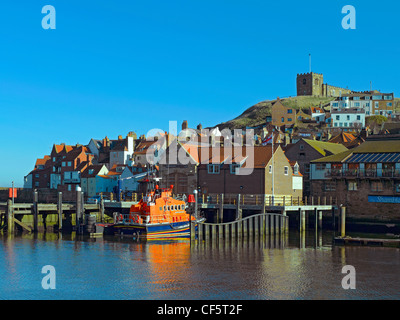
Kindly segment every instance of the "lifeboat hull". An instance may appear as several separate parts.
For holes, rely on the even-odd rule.
[[[169,223],[151,224],[125,224],[121,223],[112,225],[107,228],[106,233],[110,234],[126,236],[131,236],[144,239],[174,238],[186,238],[190,237],[189,223],[186,221],[182,222]],[[197,222],[195,225],[195,231],[197,231]]]

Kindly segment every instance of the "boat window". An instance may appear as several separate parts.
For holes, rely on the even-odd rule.
[[[159,207],[159,211],[162,211],[162,207]]]
[[[166,206],[163,207],[164,210],[162,211],[166,211]]]
[[[167,207],[167,211],[170,211],[170,207],[168,205]]]
[[[177,210],[177,206],[176,205],[174,206],[175,210]]]

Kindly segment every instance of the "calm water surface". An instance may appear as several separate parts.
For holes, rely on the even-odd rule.
[[[275,299],[400,299],[400,250],[395,248],[342,247],[331,246],[332,234],[326,233],[316,235],[311,232],[301,239],[297,233],[290,233],[287,238],[215,244],[190,244],[186,241],[168,241],[136,242],[131,239],[121,239],[116,237],[93,239],[57,234],[22,235],[11,237],[0,235],[0,299]],[[344,276],[341,272],[343,265],[353,265],[356,270],[356,290],[344,290],[340,284]],[[56,290],[44,290],[41,285],[44,275],[41,271],[44,265],[53,265],[56,271]]]

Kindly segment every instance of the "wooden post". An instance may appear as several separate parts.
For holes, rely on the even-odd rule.
[[[275,221],[274,217],[275,215],[273,214],[271,215],[270,216],[270,234],[274,234],[275,232]]]
[[[336,229],[335,224],[335,208],[336,207],[332,206],[332,211],[331,209],[332,213],[332,223],[333,235],[335,238],[335,227]]]
[[[263,196],[263,198],[262,213],[265,214],[266,212],[266,203],[267,197],[265,193]]]
[[[266,214],[264,220],[265,218],[265,235],[268,236],[270,232],[270,221],[269,223],[271,215],[270,214]]]
[[[38,192],[35,190],[33,194],[33,208],[32,206],[33,212],[33,231],[36,232],[38,231]]]
[[[305,205],[307,205],[308,201],[308,197],[306,195],[305,197]]]
[[[223,223],[223,216],[224,212],[222,211],[224,211],[223,206],[224,208],[224,194],[222,194],[224,193],[220,194],[220,198],[219,213],[219,221],[220,219],[219,223]]]
[[[244,220],[243,221],[243,238],[246,239],[247,239],[248,235],[248,219]]]
[[[318,214],[318,225],[320,232],[322,229],[322,221],[323,223],[322,219],[323,219],[322,211],[319,211]]]
[[[323,199],[324,199],[324,204],[326,207],[327,203],[327,199],[325,195]]]
[[[100,204],[100,221],[104,223],[105,222],[104,218],[105,208],[104,201],[105,200],[101,199]]]
[[[58,217],[58,229],[59,231],[62,230],[62,217],[63,213],[62,204],[62,192],[58,192],[58,201],[57,205]]]
[[[198,225],[198,240],[201,241],[203,240],[203,232],[204,234],[203,230],[204,224],[200,223]]]
[[[210,240],[210,225],[208,224],[204,224],[204,228],[205,238],[206,241]]]
[[[279,234],[280,230],[280,224],[279,226],[280,219],[280,215],[276,214],[278,215],[275,215],[275,233],[278,234]]]
[[[305,217],[305,211],[303,210],[299,210],[300,212],[300,232],[304,232],[305,230],[305,226],[306,228],[305,223],[306,225],[305,220],[306,220]]]
[[[211,237],[212,241],[215,241],[216,239],[216,235],[217,237],[216,232],[217,234],[216,226],[214,223],[211,227],[211,231],[212,229],[211,234],[212,232]]]
[[[341,237],[345,237],[345,229],[346,221],[345,223],[346,217],[346,207],[342,206],[341,209],[341,216],[340,229]]]
[[[75,221],[76,227],[76,231],[79,232],[80,230],[81,219],[82,209],[82,192],[80,191],[76,191],[76,217]]]
[[[316,231],[318,228],[318,213],[317,208],[314,208],[314,213],[315,225],[314,227]]]
[[[242,212],[240,200],[241,196],[239,193],[237,196],[236,213],[236,220],[238,220],[242,219]]]
[[[224,227],[225,231],[224,229],[225,233],[225,240],[228,240],[229,238],[229,236],[230,230],[229,230],[231,226],[231,224],[225,224]]]
[[[9,234],[13,234],[14,232],[14,219],[13,210],[12,201],[13,200],[9,199],[7,201],[7,229]]]

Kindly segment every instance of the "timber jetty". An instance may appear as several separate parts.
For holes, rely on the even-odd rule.
[[[336,199],[318,198],[271,197],[267,195],[231,194],[207,194],[196,198],[193,211],[205,217],[207,222],[199,225],[197,237],[202,240],[214,238],[239,237],[244,234],[272,234],[276,232],[283,233],[289,229],[289,218],[294,220],[292,224],[302,232],[310,223],[317,228],[322,228],[322,218],[327,217],[335,226],[335,213],[339,208]],[[73,231],[84,233],[86,228],[87,233],[95,235],[102,231],[87,228],[88,222],[92,224],[112,223],[115,212],[122,213],[127,213],[132,205],[137,203],[143,196],[143,194],[133,194],[130,201],[110,201],[100,200],[97,204],[85,203],[82,191],[76,191],[76,201],[72,203],[63,203],[62,192],[58,193],[58,203],[38,203],[38,191],[33,191],[33,203],[13,203],[9,200],[0,204],[0,228],[12,233],[17,229],[33,232],[52,230],[56,232]]]

